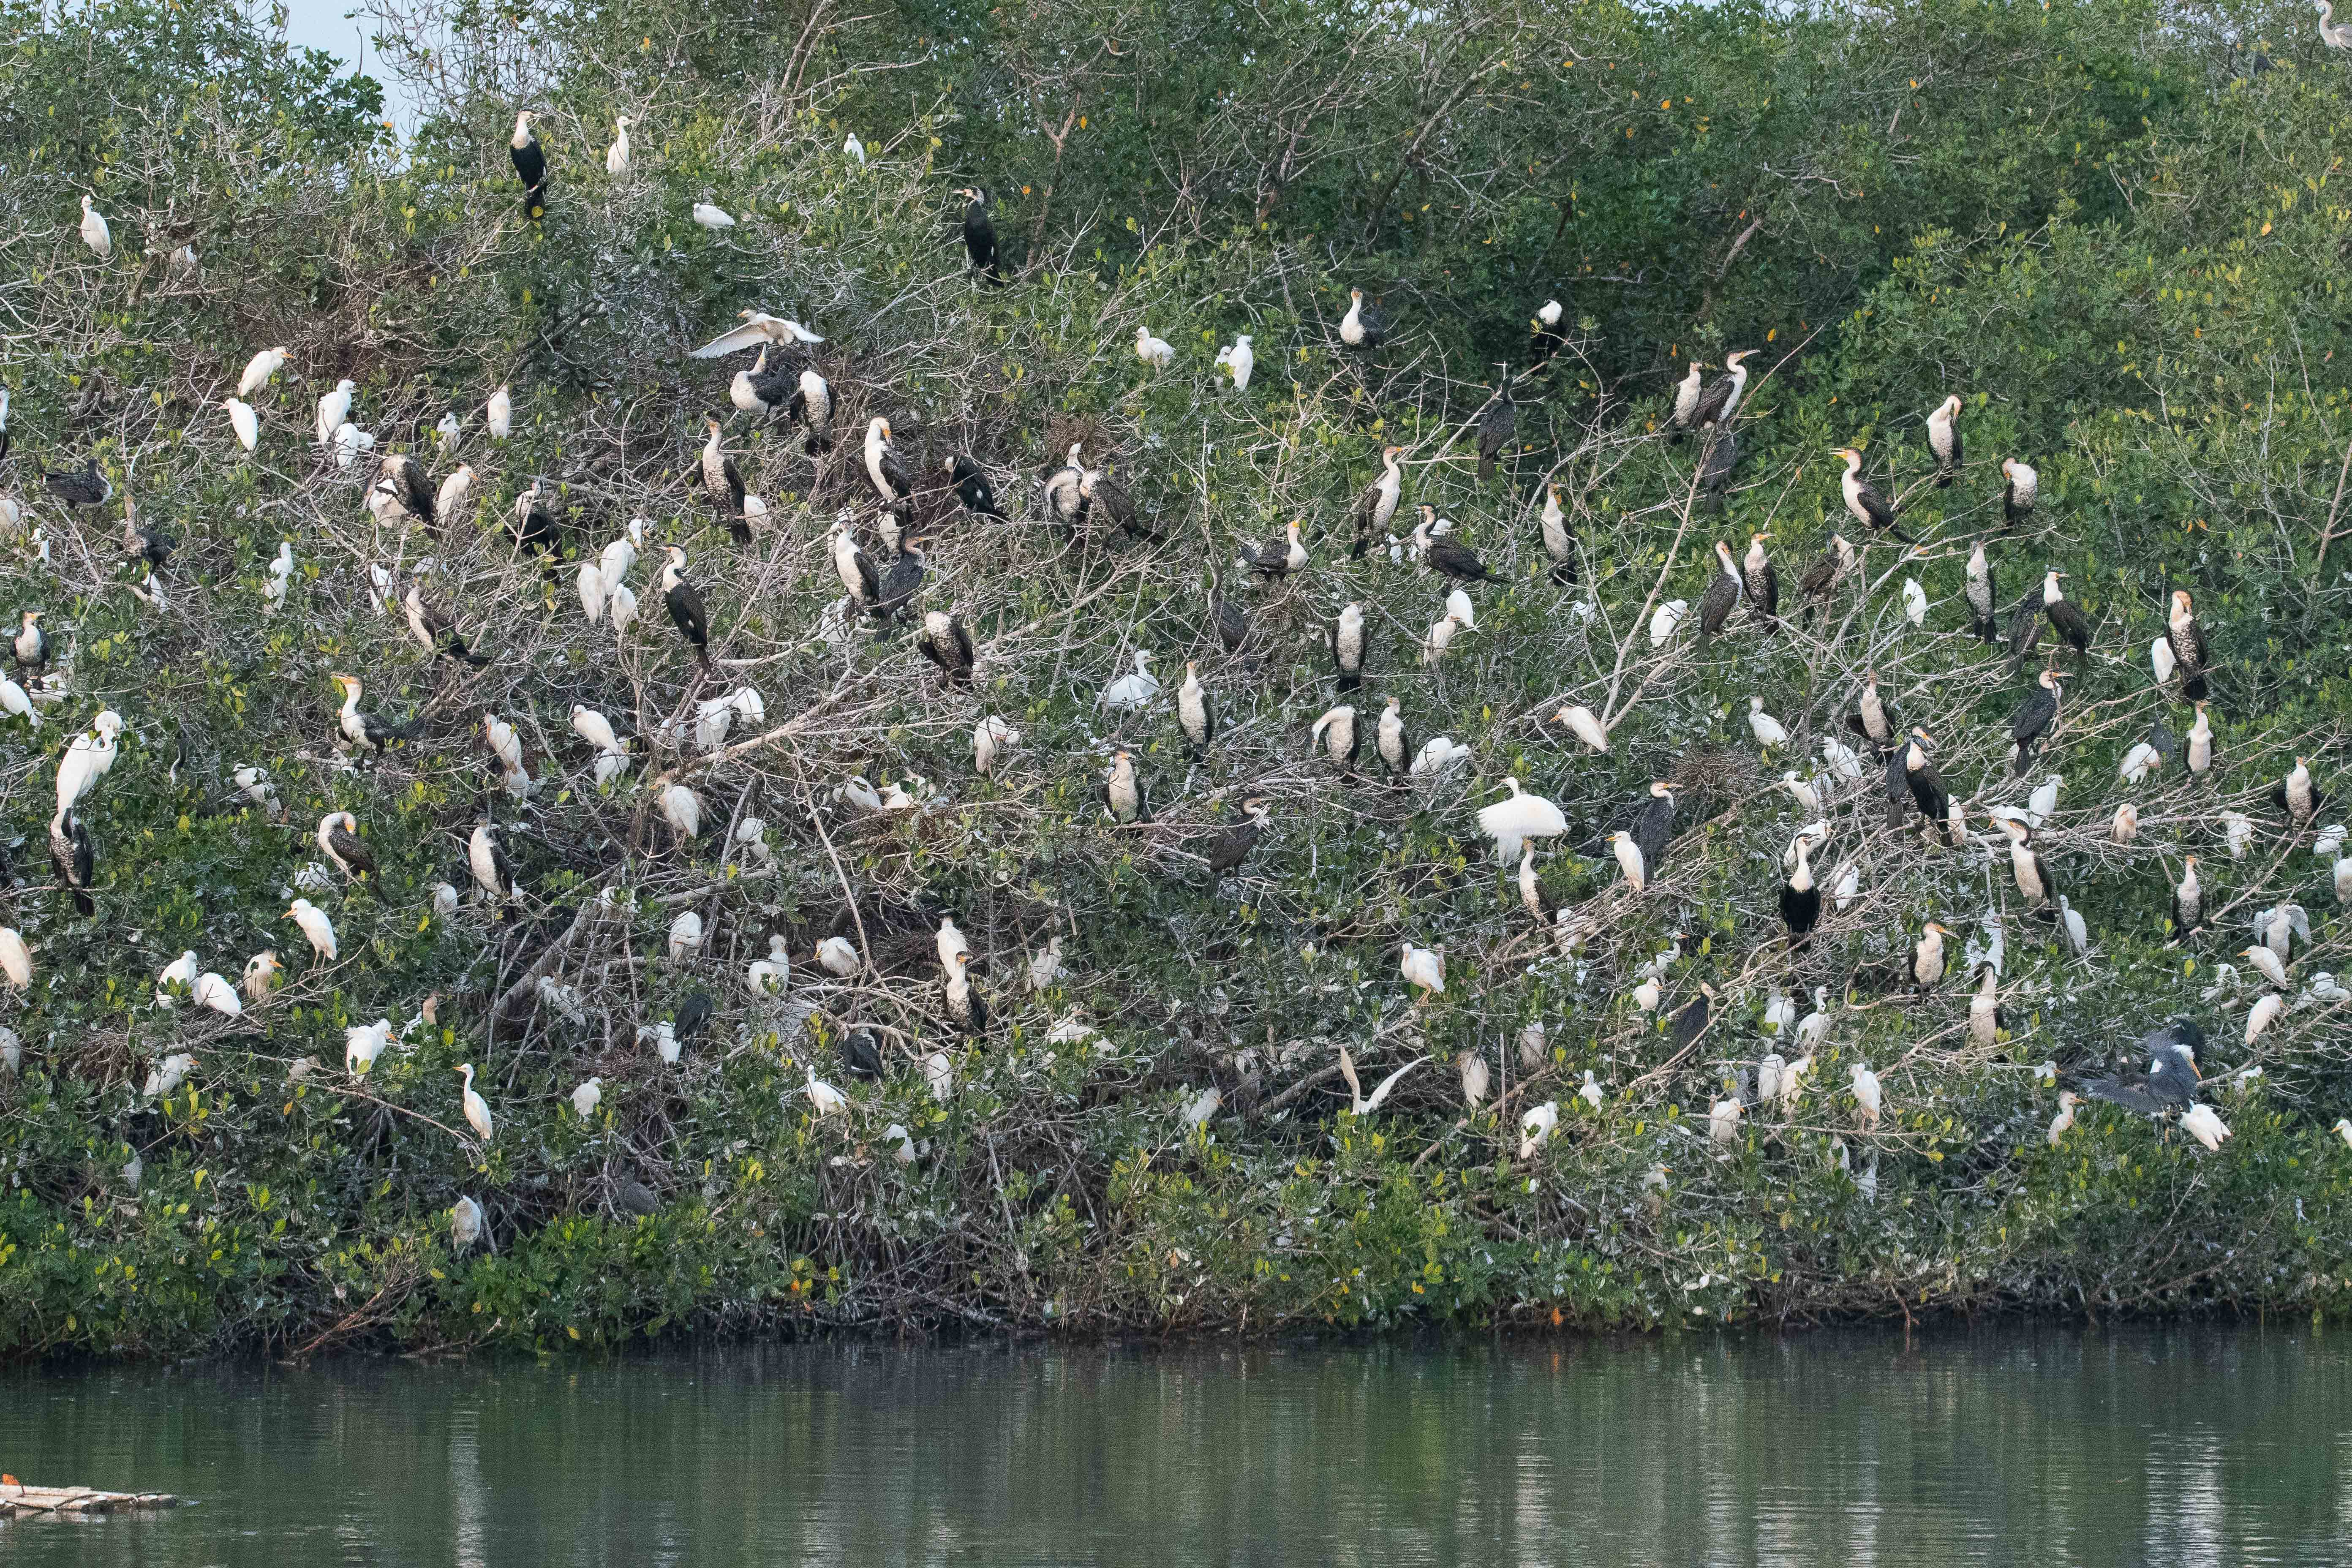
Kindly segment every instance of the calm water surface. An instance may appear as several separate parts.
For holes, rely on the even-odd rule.
[[[201,1506],[141,1520],[0,1525],[0,1563],[20,1565],[874,1563],[1505,1563],[1524,1564],[2352,1563],[2352,1337],[2242,1330],[1995,1330],[1532,1344],[1201,1352],[747,1348],[601,1365],[334,1363],[307,1370],[220,1368],[0,1374],[0,1466],[30,1481],[161,1489],[201,1499]]]

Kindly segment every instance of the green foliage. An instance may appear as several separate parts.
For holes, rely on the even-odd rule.
[[[1891,14],[1824,6],[907,5],[842,27],[828,12],[658,3],[451,8],[414,135],[383,135],[374,86],[287,49],[231,5],[9,6],[0,127],[16,452],[0,481],[43,537],[5,541],[6,604],[46,608],[66,666],[39,730],[6,720],[0,761],[17,884],[6,919],[35,953],[31,989],[0,1003],[23,1068],[0,1078],[0,1352],[604,1346],[639,1335],[775,1327],[1050,1325],[1077,1332],[1413,1324],[1656,1325],[2003,1307],[2344,1312],[2352,1102],[2338,1005],[2304,999],[2250,1047],[2245,942],[2254,910],[2309,907],[2297,984],[2352,966],[2329,867],[2265,797],[2294,755],[2335,794],[2347,695],[2342,74],[2305,17],[1939,0]],[[1811,757],[1843,730],[1865,669],[1937,749],[1981,831],[2047,772],[2066,777],[2044,836],[2087,960],[2023,908],[2004,859],[1885,827],[1875,781],[1833,792],[1823,879],[1853,865],[1859,891],[1792,955],[1780,937],[1780,855],[1801,818],[1746,722],[1760,694]],[[820,634],[838,597],[829,533],[851,512],[880,554],[855,454],[870,416],[928,479],[953,452],[995,474],[1013,523],[961,518],[943,490],[920,607],[961,614],[982,650],[969,693],[942,682],[905,636]],[[785,423],[736,416],[727,446],[770,512],[737,548],[700,497],[692,466],[740,358],[695,360],[747,306],[825,335],[844,456],[813,464]],[[2004,613],[2052,566],[2098,623],[2049,751],[2011,781],[2008,717],[2028,687],[1966,630],[1964,562],[1979,538]],[[2216,1156],[2110,1106],[2052,1146],[2056,1085],[2113,1065],[2145,1028],[2185,1010],[2235,1138]],[[1786,605],[1831,531],[1864,545],[1867,594],[1661,648],[1655,605],[1696,601],[1714,541],[1769,531]],[[1391,693],[1416,745],[1440,733],[1473,759],[1431,778],[1345,776],[1306,745],[1331,687],[1324,627],[1340,604],[1371,612],[1367,723]],[[1351,510],[1388,443],[1495,578],[1436,664],[1421,645],[1445,588],[1379,539],[1352,554]],[[313,401],[341,378],[379,453],[409,452],[476,499],[437,538],[368,510],[317,447]],[[2175,588],[2210,628],[2220,765],[2126,787],[2117,763],[2189,710],[2146,669]],[[38,870],[64,738],[111,707],[128,722],[116,769],[85,800],[100,912],[83,919]],[[1666,383],[1725,350],[1759,349],[1719,511],[1694,503],[1691,445],[1659,440]],[[1980,942],[2001,917],[2005,1031],[1993,1050],[1968,1043],[1964,978],[1924,999],[1892,981],[1931,918]],[[1710,1145],[1707,1110],[1759,1056],[1767,998],[1833,1015],[1787,1112],[1759,1109]],[[1575,940],[1534,924],[1474,814],[1506,774],[1561,805],[1571,832],[1542,847],[1538,879]],[[1157,542],[1040,521],[1034,481],[1075,441],[1134,495]],[[70,517],[34,468],[92,458],[178,542],[159,606],[122,553],[121,503]],[[1647,896],[1578,852],[1655,777],[1672,777],[1682,837]],[[1139,649],[1197,664],[1224,727],[1205,760],[1162,701],[1116,716],[1097,702]],[[329,962],[280,916],[318,857],[312,825],[350,811],[383,872],[306,894],[341,944]],[[642,516],[638,623],[618,637],[574,599],[579,561]],[[184,950],[231,978],[275,948],[283,990],[227,1020],[154,988]],[[982,1043],[950,1024],[930,956],[937,913],[971,937],[997,1023]],[[527,896],[436,911],[487,796]],[[373,595],[431,556],[430,594],[492,661],[436,659]],[[1835,445],[1864,447],[1917,552],[1859,537],[1836,492]],[[688,550],[723,666],[700,678],[656,586],[662,545]],[[367,682],[366,706],[416,732],[379,763],[339,756],[330,674]],[[291,348],[249,461],[218,403],[258,348]],[[953,226],[970,182],[994,192],[1009,283],[967,276]],[[1104,823],[1094,793],[1112,745],[1140,760],[1155,820]],[[515,551],[505,520],[533,479],[567,534],[551,572]],[[1301,521],[1304,580],[1245,589],[1237,551]],[[527,806],[502,795],[480,742],[486,715],[515,724],[538,784]],[[1271,831],[1213,893],[1202,869],[1252,793],[1274,802]],[[1468,429],[1507,364],[1517,448],[1482,479]],[[755,686],[720,754],[663,738],[697,703]],[[527,219],[505,139],[530,107],[554,173]],[[1397,336],[1378,354],[1342,349],[1333,326],[1360,287],[1382,298]],[[1556,584],[1534,521],[1555,481],[1578,538],[1580,583]],[[1969,465],[1933,487],[1924,416],[1961,395]],[[2170,929],[2180,856],[2200,855],[2219,912],[2201,933]],[[1446,947],[1447,993],[1417,1003],[1396,980],[1403,941]],[[609,784],[572,733],[585,703],[633,742]],[[718,1017],[674,1067],[653,1032],[696,991]],[[1426,1062],[1360,1118],[1332,1073]],[[2033,462],[2041,506],[2004,529],[1997,463]],[[363,1074],[343,1072],[344,1030],[383,1017],[400,1038]],[[1247,603],[1252,646],[1228,657],[1207,619],[1213,589]],[[879,1032],[889,1071],[852,1082],[837,1055],[851,1027]],[[1554,711],[1583,703],[1612,722],[1601,755],[1565,741]],[[1664,1015],[1712,986],[1716,1023],[1692,1050]],[[984,714],[1022,734],[992,777],[970,737]],[[814,945],[847,933],[873,967],[837,984]],[[707,816],[681,844],[658,786],[691,784]],[[744,966],[786,939],[782,998],[755,994]],[[1556,297],[1566,345],[1538,364],[1528,319]],[[907,787],[917,805],[869,816],[849,775]],[[1211,362],[1238,331],[1258,358],[1247,393]],[[115,226],[102,263],[74,233],[80,195]],[[460,1064],[477,1071],[498,1131],[467,1131]],[[1888,1113],[1863,1128],[1847,1084],[1866,1061]],[[1680,936],[1646,1014],[1631,998],[1643,964]],[[614,114],[630,113],[634,167],[604,172]],[[1520,1114],[1550,1104],[1559,1131],[1523,1158]],[[281,539],[297,563],[282,606],[262,590]],[[1066,971],[1040,993],[1024,979],[1049,933]],[[1479,1052],[1486,1103],[1465,1106],[1456,1058]],[[480,1202],[488,1234],[459,1250],[450,1215]],[[481,409],[513,390],[512,437],[494,442]],[[175,1052],[198,1059],[171,1093],[142,1092]],[[672,918],[705,921],[699,952],[673,957]],[[2219,814],[2247,814],[2255,840],[2233,858]]]

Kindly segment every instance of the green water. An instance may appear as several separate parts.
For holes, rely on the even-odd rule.
[[[596,1366],[343,1362],[304,1370],[218,1367],[0,1374],[0,1466],[28,1481],[170,1490],[201,1505],[141,1520],[0,1524],[0,1562],[18,1565],[871,1563],[1503,1563],[1522,1564],[2352,1563],[2352,1339],[2244,1329],[2010,1329],[1461,1347],[1303,1348],[1225,1352],[740,1348]]]

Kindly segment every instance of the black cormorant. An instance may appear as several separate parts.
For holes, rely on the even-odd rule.
[[[546,571],[552,576],[555,562],[562,553],[562,531],[553,516],[541,504],[544,486],[535,479],[531,485],[518,498],[511,513],[510,527],[519,545],[525,549],[537,552],[546,557]]]
[[[949,475],[959,500],[968,513],[991,517],[1002,521],[1007,520],[999,507],[992,484],[987,473],[969,455],[954,454],[943,460],[942,468]]]
[[[1516,411],[1507,380],[1478,416],[1476,426],[1479,458],[1478,475],[1482,480],[1491,477],[1500,456],[1505,454],[1516,434]]]
[[[1822,553],[1811,562],[1801,575],[1798,586],[1806,602],[1805,623],[1810,626],[1815,612],[1847,574],[1852,572],[1856,563],[1852,545],[1840,534],[1832,533]]]
[[[659,581],[664,602],[675,625],[706,670],[713,668],[708,649],[708,625],[703,599],[698,588],[683,576],[688,555],[682,548],[673,545],[667,548],[667,562]]]
[[[2053,670],[2043,670],[2038,678],[2037,688],[2014,712],[2011,724],[2012,777],[2021,777],[2032,761],[2033,755],[2058,719],[2062,692],[2059,675]]]
[[[1723,495],[1736,469],[1740,456],[1737,433],[1729,427],[1710,423],[1702,428],[1702,451],[1697,477],[1700,494],[1707,499],[1711,510],[1721,510]]]
[[[2187,1108],[2194,1100],[2201,1077],[2194,1053],[2205,1043],[2202,1030],[2188,1018],[2179,1018],[2143,1037],[2137,1046],[2150,1058],[2147,1069],[2128,1068],[2113,1076],[2085,1079],[2083,1088],[2087,1094],[2145,1114],[2157,1115]]]
[[[882,577],[872,609],[877,623],[887,624],[898,618],[919,589],[925,571],[928,557],[919,546],[930,542],[928,539],[904,541],[890,565]]]
[[[1112,523],[1133,537],[1155,543],[1162,539],[1139,515],[1129,492],[1102,470],[1090,468],[1081,475],[1080,494],[1089,509],[1098,507]]]
[[[2040,590],[2028,590],[2011,614],[2006,636],[2006,642],[2012,669],[2021,668],[2038,648],[2043,622]]]
[[[985,187],[963,188],[959,194],[969,199],[962,221],[962,234],[971,270],[988,283],[1001,284],[1004,281],[998,262],[996,232],[988,208],[989,196]]]
[[[1253,795],[1243,800],[1241,808],[1246,819],[1221,835],[1211,849],[1208,862],[1212,879],[1211,891],[1214,891],[1224,877],[1237,870],[1246,859],[1265,832],[1270,817],[1270,806],[1263,797]]]
[[[1652,781],[1646,797],[1637,802],[1629,835],[1642,853],[1645,875],[1654,878],[1662,866],[1671,840],[1676,806],[1671,787],[1664,781]]]
[[[110,482],[100,469],[95,459],[88,459],[81,470],[51,472],[43,468],[42,474],[46,486],[56,498],[69,507],[92,508],[102,506],[112,498],[114,492]]]

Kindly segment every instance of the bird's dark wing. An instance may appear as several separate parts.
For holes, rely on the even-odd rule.
[[[2158,1115],[2169,1108],[2167,1102],[2151,1094],[2140,1079],[2127,1078],[2102,1078],[2084,1080],[2083,1089],[2085,1094],[2143,1114]]]

